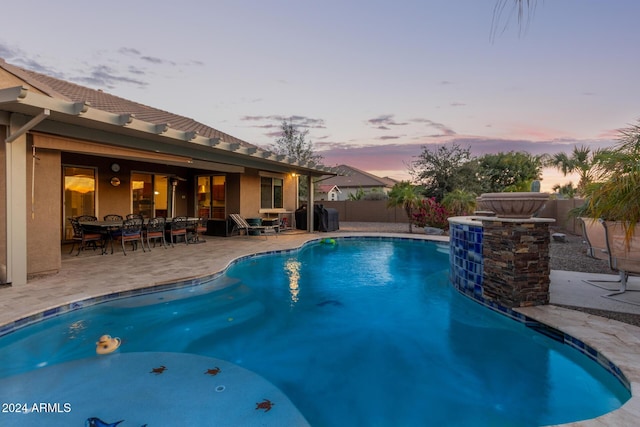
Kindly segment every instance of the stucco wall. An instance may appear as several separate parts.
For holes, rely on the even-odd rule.
[[[6,243],[7,238],[6,221],[6,182],[4,178],[6,175],[6,156],[5,145],[3,142],[0,146],[0,174],[3,178],[0,182],[0,284],[6,281],[7,250]],[[6,135],[7,130],[5,126],[0,126],[0,135]]]
[[[61,160],[59,151],[45,150],[38,150],[36,154],[35,171],[33,175],[32,161],[27,161],[27,189],[30,194],[33,187],[35,203],[32,202],[31,193],[27,198],[27,275],[35,275],[60,271],[61,263],[61,250],[51,250],[51,248],[60,248],[60,228],[56,225],[61,224],[61,195],[60,191],[61,175]],[[25,154],[31,160],[31,152]],[[34,175],[35,180],[31,181]]]

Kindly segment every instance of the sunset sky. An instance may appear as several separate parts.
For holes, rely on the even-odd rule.
[[[0,34],[0,54],[7,62],[192,118],[264,148],[273,143],[285,117],[309,132],[308,138],[328,166],[345,163],[380,176],[408,179],[407,166],[429,144],[455,143],[470,148],[475,155],[521,150],[536,154],[570,151],[577,144],[595,148],[614,145],[617,131],[640,119],[640,86],[638,82],[640,35],[637,22],[640,0],[582,0],[538,1],[528,23],[520,27],[508,7],[498,25],[493,20],[496,0],[311,1],[112,1],[108,3],[22,0],[3,5],[3,22]],[[543,190],[570,180],[545,170]]]

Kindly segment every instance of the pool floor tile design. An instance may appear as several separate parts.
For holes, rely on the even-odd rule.
[[[47,426],[83,426],[90,418],[96,418],[108,424],[123,420],[122,426],[177,426],[181,425],[204,426],[308,426],[307,422],[284,393],[261,377],[245,369],[225,361],[191,354],[154,352],[150,353],[116,353],[59,364],[3,379],[0,391],[0,402],[8,404],[23,403],[9,407],[12,411],[0,414],[0,424],[6,426],[36,427]]]

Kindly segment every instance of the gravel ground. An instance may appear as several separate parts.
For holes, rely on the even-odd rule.
[[[564,233],[566,237],[566,242],[558,242],[551,238],[550,251],[550,269],[591,273],[615,274],[610,268],[607,261],[594,259],[586,255],[586,246],[581,236]],[[369,231],[403,233],[409,233],[409,224],[395,223],[344,222],[340,222],[340,232],[357,231]],[[640,327],[640,315],[615,312],[580,307],[566,306],[564,307],[628,323]],[[424,234],[424,230],[413,227],[413,234]],[[557,231],[552,228],[551,233]]]

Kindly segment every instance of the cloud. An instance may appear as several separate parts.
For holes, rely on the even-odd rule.
[[[433,128],[440,131],[440,134],[429,135],[429,137],[434,137],[436,138],[446,136],[453,136],[458,134],[454,130],[447,126],[441,123],[435,122],[431,120],[422,118],[411,119],[412,122],[419,123],[424,123],[428,127]]]
[[[140,51],[134,48],[131,48],[123,47],[119,49],[118,52],[119,53],[126,55],[134,56],[138,57],[142,55]]]
[[[148,83],[141,80],[128,77],[124,75],[120,75],[118,71],[106,65],[97,65],[88,71],[88,75],[71,77],[70,76],[69,80],[97,87],[113,89],[120,83],[134,84],[140,87],[144,87],[148,85]]]
[[[316,143],[315,147],[323,157],[325,165],[330,166],[341,164],[346,164],[367,171],[383,170],[388,171],[396,171],[397,176],[406,175],[410,163],[426,149],[433,150],[441,146],[449,146],[456,144],[464,148],[469,148],[473,156],[481,156],[485,154],[515,151],[527,152],[533,155],[552,154],[559,152],[570,153],[574,147],[583,145],[593,149],[609,147],[613,146],[615,141],[606,139],[598,140],[557,139],[543,141],[497,139],[477,137],[455,137],[444,142],[420,144],[384,143],[353,146],[355,145],[342,142],[324,142]]]
[[[409,124],[406,122],[397,122],[393,119],[394,115],[392,114],[382,115],[368,120],[367,123],[374,125],[376,129],[381,129],[385,130],[388,129],[387,126],[404,126]]]
[[[260,128],[281,128],[282,122],[286,121],[291,123],[298,128],[315,129],[326,129],[326,127],[324,119],[320,119],[297,115],[288,116],[278,115],[267,115],[261,116],[244,116],[240,117],[240,121],[251,122],[256,122],[249,127]]]
[[[457,107],[466,106],[467,104],[459,102],[454,102],[450,103],[450,106],[455,107]]]
[[[0,58],[2,58],[13,64],[39,73],[46,74],[53,77],[62,79],[66,78],[64,74],[50,67],[49,67],[34,59],[29,57],[25,52],[18,48],[12,47],[0,42]]]

